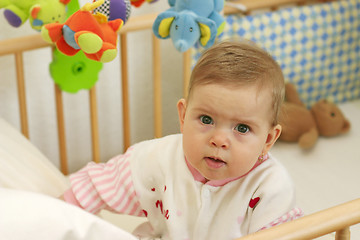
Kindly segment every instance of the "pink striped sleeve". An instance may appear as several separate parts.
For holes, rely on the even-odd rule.
[[[259,230],[261,230],[273,227],[281,224],[287,222],[294,220],[303,216],[304,215],[302,209],[298,208],[294,208],[279,218],[268,224],[262,228]]]
[[[125,154],[117,156],[105,163],[96,164],[92,162],[76,173],[70,176],[71,188],[72,193],[76,200],[71,202],[92,213],[96,213],[105,208],[114,212],[138,216],[144,216],[136,195],[131,176],[129,157],[131,153],[132,149],[129,149]],[[70,201],[71,194],[66,193],[65,200]]]

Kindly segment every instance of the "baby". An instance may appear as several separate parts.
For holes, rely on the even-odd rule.
[[[179,100],[177,107],[179,116],[181,133],[139,143],[129,148],[125,154],[117,156],[106,163],[96,164],[91,162],[84,168],[71,176],[71,188],[62,196],[65,200],[95,214],[104,208],[119,213],[147,217],[148,225],[140,227],[144,238],[144,228],[146,237],[166,239],[234,239],[299,217],[303,214],[295,205],[295,196],[293,184],[286,170],[269,152],[281,133],[281,127],[278,123],[279,110],[284,97],[284,79],[280,68],[271,56],[251,42],[245,41],[236,42],[226,41],[215,45],[205,51],[192,71],[187,98]]]

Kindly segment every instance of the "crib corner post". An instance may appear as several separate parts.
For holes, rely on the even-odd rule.
[[[336,231],[335,240],[350,240],[350,227],[346,227],[342,229]]]

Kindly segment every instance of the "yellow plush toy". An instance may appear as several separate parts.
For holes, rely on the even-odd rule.
[[[343,115],[340,109],[335,104],[323,99],[313,105],[310,110],[307,109],[300,99],[296,89],[293,84],[288,83],[286,86],[286,100],[281,110],[279,121],[282,126],[282,132],[279,139],[283,141],[292,142],[297,142],[302,149],[308,149],[314,146],[319,136],[331,137],[348,132],[350,128],[350,123]]]

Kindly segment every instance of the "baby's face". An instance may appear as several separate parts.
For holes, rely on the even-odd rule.
[[[209,180],[220,180],[242,176],[252,169],[262,152],[266,154],[281,133],[281,127],[278,125],[274,127],[270,124],[273,112],[271,95],[269,89],[264,87],[261,91],[255,86],[227,87],[216,84],[210,84],[202,86],[196,86],[193,90],[189,102],[180,99],[178,106],[181,128],[183,135],[183,146],[185,155],[189,163],[205,177]]]

